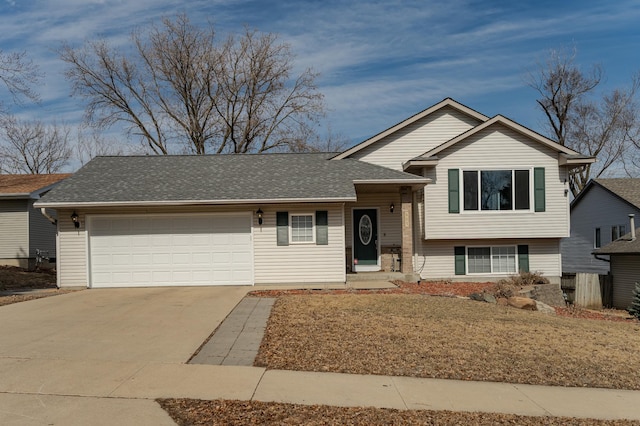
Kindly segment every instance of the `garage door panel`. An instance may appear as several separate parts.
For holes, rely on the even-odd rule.
[[[131,257],[132,261],[132,264],[136,266],[141,266],[143,267],[149,264],[151,260],[151,254],[147,253],[133,253]]]
[[[112,261],[112,264],[117,267],[120,266],[127,266],[131,265],[131,261],[132,259],[130,255],[126,254],[115,254],[111,257]]]
[[[163,247],[167,247],[171,246],[172,242],[172,240],[171,235],[163,234],[153,234],[151,237],[151,244],[152,246]]]
[[[91,283],[93,287],[153,286],[176,285],[229,285],[238,284],[249,285],[253,283],[253,263],[250,214],[242,214],[238,216],[186,214],[182,215],[148,216],[143,215],[122,217],[110,216],[100,216],[90,217],[89,236]]]
[[[191,264],[191,254],[189,253],[175,253],[177,254],[173,254],[171,262],[174,265],[176,265],[181,266],[179,265],[190,266]]]
[[[152,278],[151,276],[151,272],[149,271],[134,271],[131,275],[131,282],[134,284],[139,285],[143,285],[150,282]]]
[[[148,247],[150,243],[150,239],[148,235],[139,234],[135,234],[130,237],[131,245],[134,247]]]
[[[211,253],[206,253],[194,252],[192,255],[191,260],[193,265],[207,265],[207,266],[212,263],[212,257]]]

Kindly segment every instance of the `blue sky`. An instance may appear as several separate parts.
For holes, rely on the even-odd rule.
[[[310,67],[321,74],[317,82],[328,109],[326,123],[332,131],[354,142],[358,142],[449,96],[487,115],[503,114],[535,130],[543,132],[544,117],[535,105],[536,93],[524,83],[525,74],[546,58],[550,49],[575,46],[578,51],[577,62],[583,65],[601,63],[608,77],[601,88],[606,89],[628,85],[632,74],[640,69],[640,2],[624,0],[610,2],[594,1],[471,1],[463,0],[433,1],[247,1],[207,0],[187,1],[155,0],[62,0],[42,1],[0,0],[0,48],[5,52],[24,49],[46,74],[40,90],[43,100],[42,106],[19,111],[22,117],[78,124],[85,108],[80,99],[70,98],[70,86],[63,76],[64,65],[53,51],[64,41],[79,46],[84,40],[105,37],[115,45],[128,45],[130,32],[137,27],[179,12],[185,12],[194,23],[213,22],[220,34],[239,31],[246,24],[261,31],[278,33],[282,41],[290,43],[296,56],[295,65],[299,70]]]

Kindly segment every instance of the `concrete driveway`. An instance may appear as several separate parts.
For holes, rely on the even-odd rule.
[[[138,399],[113,399],[121,385],[132,381],[150,366],[185,363],[194,352],[251,288],[247,287],[187,287],[183,288],[145,288],[88,290],[0,307],[0,424],[173,424],[154,401]],[[109,415],[95,416],[100,413]]]

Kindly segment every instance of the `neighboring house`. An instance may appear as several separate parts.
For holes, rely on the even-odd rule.
[[[634,214],[640,218],[640,178],[614,178],[590,180],[571,204],[571,228],[570,237],[563,240],[562,245],[563,272],[568,273],[585,272],[590,273],[607,274],[610,270],[607,256],[602,256],[598,259],[592,255],[593,250],[604,246],[617,239],[629,231],[628,214]]]
[[[411,279],[493,280],[526,270],[539,271],[557,282],[561,274],[560,239],[569,235],[568,170],[595,161],[552,141],[500,115],[490,118],[452,100],[448,98],[340,154],[273,154],[251,155],[103,157],[94,159],[35,205],[58,210],[59,282],[61,286],[109,287],[113,286],[261,284],[344,282],[348,272],[399,270]]]
[[[42,250],[49,256],[54,258],[56,254],[56,227],[42,215],[40,211],[33,208],[33,203],[49,190],[62,180],[70,176],[70,174],[29,174],[27,175],[0,175],[0,264],[28,268],[35,266],[36,250]]]
[[[635,283],[640,282],[640,241],[637,237],[640,232],[640,228],[635,228],[635,218],[632,217],[630,226],[631,232],[600,248],[593,251],[594,255],[600,256],[607,255],[610,257],[611,272],[612,278],[612,306],[615,308],[626,309],[631,305],[633,297],[633,291],[635,288]]]

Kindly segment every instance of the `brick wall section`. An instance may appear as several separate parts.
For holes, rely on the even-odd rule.
[[[412,194],[411,187],[402,187],[400,191],[401,195],[402,232],[401,267],[401,272],[404,274],[413,274],[413,244],[412,203]]]

